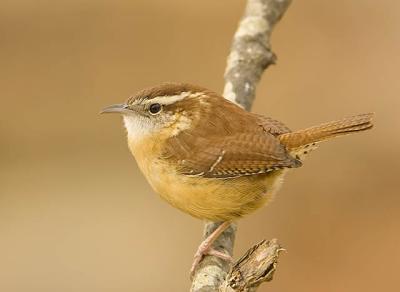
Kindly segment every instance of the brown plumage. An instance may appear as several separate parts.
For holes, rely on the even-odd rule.
[[[298,148],[309,144],[316,143],[332,138],[339,136],[350,134],[370,129],[373,127],[372,121],[373,115],[372,113],[366,113],[368,114],[363,114],[344,118],[340,120],[330,122],[291,133],[282,134],[279,137],[280,142],[286,146],[289,150]]]
[[[250,213],[266,203],[278,189],[287,169],[300,167],[306,154],[322,141],[334,137],[370,129],[372,114],[364,114],[293,132],[282,123],[270,118],[248,112],[217,94],[204,88],[188,84],[169,83],[143,90],[128,100],[123,110],[130,148],[144,174],[157,193],[175,207],[195,217],[215,221],[229,221]],[[150,106],[156,103],[163,109],[156,113],[149,112]]]
[[[226,221],[201,244],[195,255],[192,272],[203,256],[212,251],[213,255],[229,260],[230,256],[211,249],[211,244],[225,228],[229,227],[229,222],[254,211],[267,203],[277,191],[287,170],[301,166],[304,158],[319,142],[338,136],[363,131],[372,128],[372,114],[364,114],[293,132],[282,123],[273,119],[248,112],[217,94],[204,88],[188,84],[167,83],[144,90],[128,99],[127,103],[109,106],[102,112],[118,112],[123,114],[125,125],[128,132],[128,144],[141,170],[154,190],[171,205],[197,218],[215,221]]]

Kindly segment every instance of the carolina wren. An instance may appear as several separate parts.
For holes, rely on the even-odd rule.
[[[208,220],[225,222],[201,244],[195,258],[194,269],[204,254],[213,254],[229,260],[227,255],[211,249],[212,242],[228,227],[230,222],[254,211],[269,202],[280,186],[287,169],[300,167],[305,156],[322,141],[334,137],[372,129],[372,114],[361,114],[294,132],[290,131],[283,123],[264,116],[248,112],[214,92],[195,85],[176,83],[167,83],[145,89],[128,99],[126,103],[113,105],[105,108],[102,113],[121,113],[127,130],[129,147],[143,173],[154,190],[171,205],[197,218]]]

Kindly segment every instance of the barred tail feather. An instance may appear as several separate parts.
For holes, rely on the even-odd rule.
[[[289,151],[304,147],[308,145],[314,145],[319,142],[339,136],[350,134],[367,130],[373,127],[372,121],[373,113],[366,113],[331,122],[326,123],[299,131],[283,134],[279,136],[281,143],[285,145]]]

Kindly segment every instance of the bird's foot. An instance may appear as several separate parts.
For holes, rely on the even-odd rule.
[[[191,277],[193,277],[195,271],[204,256],[209,255],[217,257],[229,262],[233,262],[233,258],[230,255],[212,248],[210,247],[205,247],[201,244],[198,249],[194,256],[194,259],[190,272]]]
[[[218,238],[220,234],[228,228],[230,224],[230,222],[224,222],[202,242],[198,248],[197,252],[195,254],[193,263],[191,269],[190,274],[192,278],[193,276],[195,271],[201,261],[205,255],[209,255],[217,257],[230,262],[233,260],[231,256],[230,255],[220,251],[218,251],[212,248],[212,245],[217,238]]]

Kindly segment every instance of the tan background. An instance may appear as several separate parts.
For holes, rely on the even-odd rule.
[[[121,101],[142,87],[170,80],[194,82],[221,92],[223,84],[222,76],[231,39],[244,6],[244,1],[221,0],[185,1],[110,1],[21,1],[2,0],[0,14],[0,138],[0,292],[29,291],[85,292],[110,291],[188,291],[188,271],[202,232],[202,223],[168,206],[155,195],[139,172],[126,146],[125,134],[118,116],[99,116],[98,112],[103,106]],[[365,134],[339,139],[323,146],[309,158],[303,168],[290,174],[284,187],[273,204],[240,222],[235,253],[237,257],[262,238],[278,238],[288,251],[282,256],[275,280],[259,291],[399,291],[400,247],[399,180],[400,156],[399,81],[400,53],[400,2],[392,0],[324,1],[295,1],[273,34],[273,49],[278,55],[278,65],[268,70],[260,84],[254,111],[285,121],[291,128],[299,128],[351,114],[373,111],[377,112],[376,129]]]

